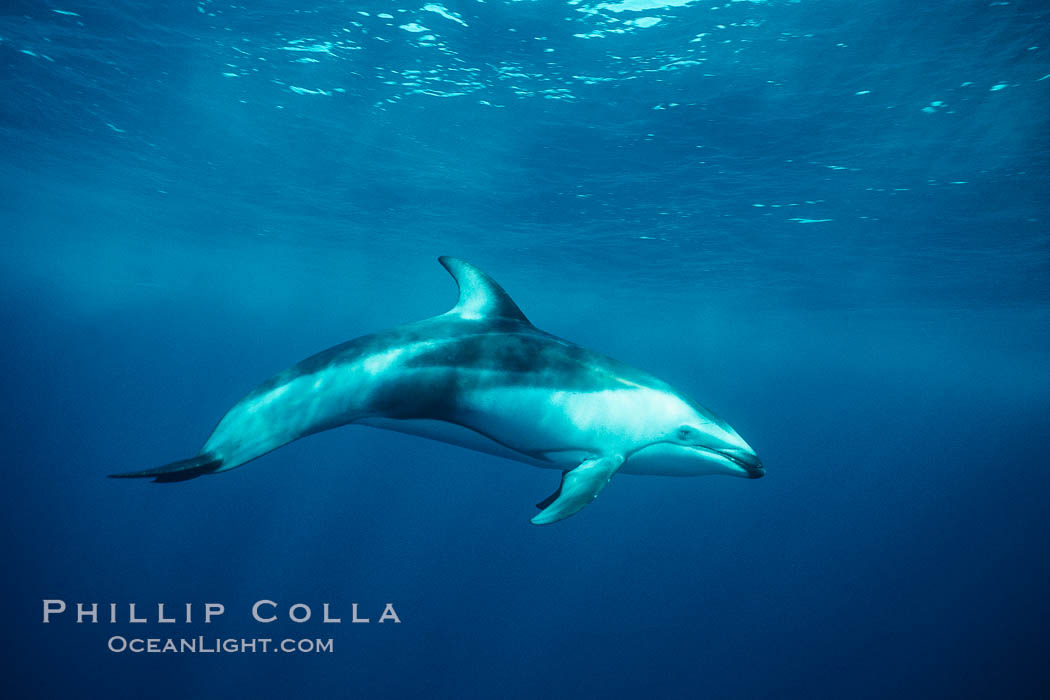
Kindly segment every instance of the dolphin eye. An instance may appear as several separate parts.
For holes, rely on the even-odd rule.
[[[676,432],[676,437],[679,441],[688,442],[695,438],[697,431],[693,428],[687,425],[683,425],[678,428]]]

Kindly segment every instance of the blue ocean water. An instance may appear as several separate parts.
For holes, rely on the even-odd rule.
[[[983,697],[1046,697],[1050,371],[1050,6],[1042,2],[573,0],[421,2],[5,2],[0,13],[0,278],[4,381],[6,697]],[[298,442],[231,473],[167,486],[103,478],[192,456],[224,411],[261,380],[311,354],[353,337],[446,311],[456,289],[435,257],[461,256],[491,272],[539,327],[658,374],[725,416],[765,460],[766,479],[616,477],[595,503],[567,521],[540,529],[527,523],[557,474],[430,441],[362,428],[343,428]],[[111,636],[333,638],[334,652],[314,654],[136,654],[107,651]],[[42,625],[42,600],[175,608],[198,605],[192,624],[76,624],[72,612]],[[282,621],[262,626],[249,616],[256,600],[278,601]],[[292,603],[310,604],[315,618],[297,626],[282,617]],[[225,603],[227,613],[208,626],[199,619],[205,602]],[[388,601],[402,622],[376,624]],[[318,622],[323,602],[344,624]],[[352,603],[373,623],[350,624]]]

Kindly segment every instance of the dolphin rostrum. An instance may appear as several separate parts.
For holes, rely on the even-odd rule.
[[[321,352],[272,377],[243,398],[226,413],[197,456],[154,469],[111,475],[119,478],[150,477],[159,482],[175,482],[232,469],[302,437],[348,424],[368,425],[423,436],[563,472],[559,488],[541,503],[532,523],[542,525],[568,518],[592,501],[618,471],[631,474],[686,476],[718,474],[755,478],[765,475],[762,463],[750,446],[722,419],[652,375],[537,329],[530,323],[507,293],[483,271],[459,259],[442,256],[439,260],[459,285],[459,302],[446,314],[352,340]]]

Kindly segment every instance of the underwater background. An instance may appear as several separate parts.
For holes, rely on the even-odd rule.
[[[415,2],[2,2],[0,19],[0,264],[5,557],[5,697],[688,697],[1046,697],[1050,472],[1050,3],[1028,2],[577,0]],[[224,411],[261,380],[315,352],[360,335],[447,311],[457,294],[437,255],[461,256],[491,273],[538,327],[656,373],[728,419],[766,462],[766,479],[616,477],[595,503],[567,521],[539,529],[527,523],[557,474],[411,436],[355,427],[314,435],[230,473],[168,486],[104,478],[193,456]],[[226,615],[210,625],[40,623],[42,599],[110,603],[225,603]],[[106,650],[111,635],[334,638],[332,654],[130,654]],[[312,622],[252,623],[250,605],[261,598],[313,607]],[[402,624],[375,624],[386,602],[394,603]],[[325,601],[344,624],[317,622]],[[353,602],[373,623],[349,624]]]

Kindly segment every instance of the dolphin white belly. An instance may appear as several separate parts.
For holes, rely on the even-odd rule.
[[[521,462],[542,468],[561,469],[566,468],[550,461],[535,459],[521,452],[512,449],[472,429],[450,422],[432,419],[392,419],[380,417],[371,417],[358,420],[355,424],[379,428],[422,437]]]

